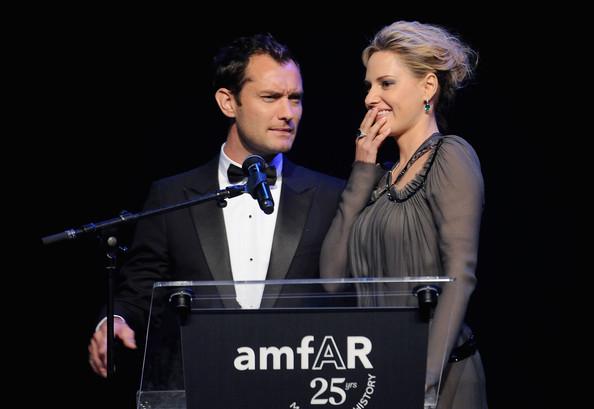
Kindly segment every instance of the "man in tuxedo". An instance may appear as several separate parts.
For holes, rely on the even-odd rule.
[[[240,167],[249,155],[259,155],[269,163],[270,188],[275,204],[272,214],[264,214],[254,199],[247,194],[228,200],[228,205],[222,208],[212,201],[181,210],[143,219],[138,222],[128,260],[121,270],[123,280],[115,295],[114,334],[126,348],[135,349],[137,336],[146,324],[153,283],[157,281],[298,279],[319,278],[319,249],[335,212],[345,182],[294,164],[282,155],[292,148],[302,113],[303,86],[299,67],[287,48],[267,34],[240,38],[221,50],[215,58],[214,88],[216,101],[221,111],[231,121],[226,140],[218,155],[209,162],[193,170],[155,182],[151,188],[144,208],[151,209],[182,202],[245,180],[233,165]],[[249,308],[272,307],[286,289],[235,285],[235,298],[223,299],[224,307]],[[101,376],[106,377],[106,324],[104,319],[98,326],[89,343],[89,362],[94,371]]]

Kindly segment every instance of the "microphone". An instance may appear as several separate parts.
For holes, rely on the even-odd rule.
[[[258,203],[260,207],[265,214],[271,214],[274,209],[274,201],[267,180],[267,176],[264,169],[265,167],[265,162],[263,158],[257,155],[251,155],[246,158],[242,165],[242,169],[247,176],[248,177],[247,186],[248,191],[253,198],[258,200]]]

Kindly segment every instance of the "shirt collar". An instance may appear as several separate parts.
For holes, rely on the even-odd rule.
[[[218,171],[219,169],[219,179],[225,182],[226,185],[230,185],[227,174],[227,170],[230,164],[233,164],[241,168],[243,165],[232,160],[226,155],[224,151],[225,143],[223,143],[220,150]],[[277,183],[279,183],[281,179],[282,175],[283,161],[283,153],[279,153],[270,161],[270,165],[275,166],[277,175]]]

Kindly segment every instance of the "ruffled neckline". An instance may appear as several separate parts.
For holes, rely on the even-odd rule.
[[[382,176],[376,188],[372,193],[371,198],[371,202],[375,201],[384,194],[389,193],[388,198],[393,201],[398,202],[404,202],[414,195],[424,184],[430,169],[434,161],[436,153],[443,140],[444,136],[437,131],[424,141],[417,149],[415,154],[429,147],[430,151],[430,156],[419,171],[415,174],[413,178],[405,184],[402,188],[398,189],[395,184],[391,184],[391,171],[400,162],[396,162],[393,167]],[[434,148],[430,147],[434,144]]]

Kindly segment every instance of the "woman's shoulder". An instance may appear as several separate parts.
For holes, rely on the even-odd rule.
[[[442,144],[445,146],[450,148],[450,150],[457,150],[455,149],[468,150],[474,152],[474,148],[472,146],[467,140],[460,136],[452,134],[442,135]]]
[[[449,134],[451,135],[443,135],[440,148],[440,153],[436,159],[447,160],[455,159],[460,160],[469,160],[479,165],[478,155],[472,145],[465,139],[457,135]]]

